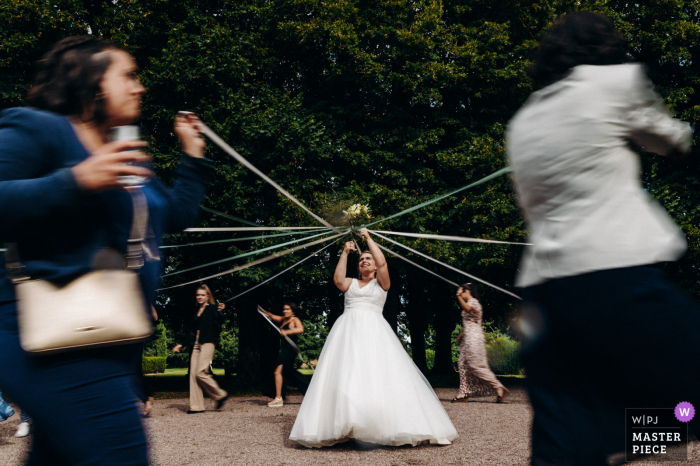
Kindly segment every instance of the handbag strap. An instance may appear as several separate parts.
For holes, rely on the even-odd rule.
[[[144,251],[148,257],[157,260],[158,258],[153,255],[152,248],[146,246],[147,241],[146,237],[148,230],[149,222],[148,205],[146,197],[141,189],[128,189],[133,205],[133,215],[130,236],[127,243],[127,251],[125,259],[125,267],[134,270],[140,269],[144,263]],[[17,243],[5,243],[5,262],[8,278],[15,284],[25,281],[31,279],[25,272],[25,265],[21,262]]]
[[[24,273],[24,266],[20,261],[17,243],[5,243],[5,263],[8,277],[12,282],[14,284],[28,280],[31,278]]]
[[[142,190],[133,188],[127,190],[131,196],[133,207],[133,216],[130,237],[127,242],[127,251],[125,259],[127,269],[140,269],[144,264],[144,245],[146,241],[146,237],[148,225],[148,207],[147,200]]]

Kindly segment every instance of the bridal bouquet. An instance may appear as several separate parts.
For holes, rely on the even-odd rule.
[[[370,214],[370,210],[368,206],[363,205],[359,204],[354,204],[349,207],[347,211],[343,211],[352,224],[356,220],[362,220],[371,218]]]

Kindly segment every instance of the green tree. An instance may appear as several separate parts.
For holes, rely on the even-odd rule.
[[[566,10],[589,9],[609,15],[628,38],[630,54],[646,62],[650,75],[676,115],[698,125],[698,32],[698,2],[685,1],[639,3],[600,1],[382,0],[284,1],[182,0],[55,0],[7,0],[0,5],[0,108],[19,105],[31,82],[32,65],[56,39],[87,32],[115,41],[134,54],[142,69],[142,80],[148,89],[142,120],[158,174],[169,183],[181,158],[170,126],[177,110],[192,110],[243,155],[317,213],[346,202],[368,204],[379,219],[486,176],[504,166],[504,133],[508,120],[533,90],[526,74],[540,35]],[[329,328],[342,311],[342,296],[330,280],[342,245],[337,244],[285,275],[229,303],[225,312],[230,346],[237,334],[239,374],[252,381],[260,380],[274,361],[280,337],[254,312],[257,304],[278,312],[284,300],[293,300],[309,311],[305,317],[321,340],[320,324]],[[459,320],[451,286],[389,255],[393,291],[384,313],[393,327],[407,329],[415,364],[427,372],[425,335],[432,328],[435,357],[432,373],[452,372],[452,333]],[[457,235],[522,242],[527,236],[508,179],[504,177],[421,210],[377,225],[377,229]],[[215,161],[216,172],[203,205],[259,225],[315,226],[313,219],[211,144],[206,154]],[[694,159],[679,163],[643,154],[644,185],[665,206],[688,235],[691,247],[686,258],[666,268],[688,290],[700,298],[698,270],[698,162]],[[455,243],[402,238],[398,241],[498,285],[511,289],[522,248],[518,246]],[[290,240],[290,236],[162,250],[166,287],[225,270],[235,263],[227,262],[177,275],[169,273]],[[231,297],[266,279],[315,250],[311,248],[256,267],[208,281],[218,299]],[[195,285],[166,290],[158,297],[169,338],[181,341],[190,315]],[[514,299],[487,287],[481,288],[486,319],[505,329],[515,309]],[[246,234],[186,233],[166,238],[168,245],[250,236]],[[202,211],[199,226],[227,226],[244,224]],[[410,258],[456,282],[466,281],[464,277],[407,253]],[[355,274],[356,257],[350,257],[349,274]]]

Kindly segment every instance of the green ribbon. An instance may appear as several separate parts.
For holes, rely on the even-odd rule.
[[[263,252],[276,249],[282,247],[292,244],[299,241],[305,241],[314,238],[332,233],[331,231],[326,231],[326,232],[311,236],[310,237],[300,238],[284,243],[253,251],[205,264],[193,267],[183,270],[163,275],[163,278],[190,271],[209,266],[257,254]]]
[[[262,225],[252,222],[233,216],[212,209],[204,206],[200,205],[200,208],[207,212],[223,217],[229,219],[245,224],[252,226],[258,227]]]
[[[326,228],[320,228],[320,229],[301,231],[296,231],[285,233],[276,234],[268,235],[262,235],[251,237],[229,239],[212,241],[201,242],[197,243],[191,243],[176,245],[172,245],[160,246],[161,249],[166,248],[173,248],[200,245],[213,244],[217,243],[234,242],[241,241],[252,240],[285,236],[311,233],[329,230]]]
[[[496,178],[508,173],[512,171],[511,167],[506,167],[475,182],[457,189],[446,194],[437,197],[412,207],[400,212],[370,223],[362,225],[357,229],[365,228],[387,220],[392,219],[422,208],[463,191],[479,185]]]

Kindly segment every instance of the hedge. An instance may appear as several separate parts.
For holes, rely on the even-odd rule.
[[[142,357],[142,374],[164,373],[166,368],[166,357]]]

